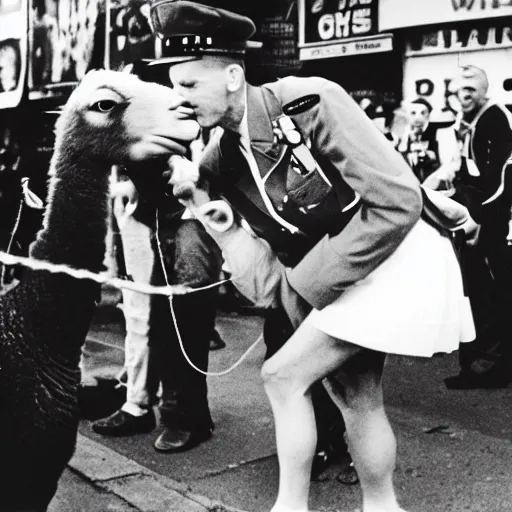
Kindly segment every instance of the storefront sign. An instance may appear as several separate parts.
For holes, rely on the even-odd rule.
[[[428,100],[433,107],[432,119],[437,121],[452,120],[458,110],[458,103],[451,85],[451,81],[460,66],[469,64],[477,66],[485,70],[489,80],[489,97],[496,101],[506,105],[512,105],[512,90],[507,90],[510,79],[510,64],[512,60],[512,48],[489,51],[476,51],[457,54],[453,53],[435,55],[413,56],[406,58],[404,68],[404,82],[403,86],[404,100],[408,101],[421,96]]]
[[[392,37],[388,35],[378,36],[378,0],[299,0],[299,38],[300,60],[306,60],[387,51],[392,50]],[[372,36],[377,36],[376,40]]]
[[[378,11],[379,27],[380,31],[407,27],[429,25],[488,18],[512,16],[512,0],[379,0]]]
[[[0,108],[11,108],[17,106],[23,93],[23,87],[27,64],[27,27],[28,23],[27,2],[20,0],[0,0]]]
[[[333,57],[339,57],[388,51],[392,51],[392,35],[388,35],[378,36],[367,38],[357,38],[353,40],[332,44],[312,47],[300,48],[300,60],[309,60]]]
[[[458,28],[431,31],[418,29],[409,35],[409,39],[407,43],[406,56],[439,54],[444,53],[456,53],[466,51],[489,50],[501,48],[512,48],[512,26],[485,26],[476,28],[462,30]]]

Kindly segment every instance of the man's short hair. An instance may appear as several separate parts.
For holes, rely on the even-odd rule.
[[[431,104],[424,98],[422,97],[420,97],[415,99],[410,102],[412,104],[419,104],[425,106],[427,109],[429,114],[431,113],[433,109]]]
[[[473,65],[467,65],[460,67],[457,74],[452,81],[451,88],[456,91],[462,88],[467,87],[473,88],[479,90],[487,91],[489,87],[489,81],[486,72],[482,69]]]

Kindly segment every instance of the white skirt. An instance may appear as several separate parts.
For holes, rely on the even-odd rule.
[[[306,320],[322,331],[332,336],[364,347],[383,352],[404,355],[429,357],[438,352],[451,352],[457,349],[460,342],[472,341],[475,337],[474,324],[468,298],[464,296],[460,268],[450,240],[424,221],[420,219],[396,250],[378,267],[365,278],[342,293],[339,298],[321,310],[313,310]]]

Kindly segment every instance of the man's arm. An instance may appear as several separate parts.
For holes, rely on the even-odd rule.
[[[487,139],[484,153],[482,155],[485,159],[483,172],[487,174],[487,178],[488,190],[484,190],[486,202],[500,191],[505,192],[504,188],[506,183],[506,163],[512,153],[512,114],[504,111],[504,107],[496,106],[491,107],[493,110],[493,116],[488,116],[484,125],[478,129]],[[480,169],[480,163],[477,156],[476,164]],[[479,144],[476,140],[474,144]],[[510,191],[506,191],[510,195]]]
[[[332,82],[324,82],[319,92],[322,101],[313,109],[296,117],[299,123],[309,127],[313,147],[327,157],[340,173],[343,178],[361,197],[362,206],[347,226],[336,236],[325,236],[288,274],[288,279],[293,288],[316,308],[322,308],[337,298],[342,291],[365,277],[394,251],[419,218],[422,207],[422,200],[418,181],[402,158],[376,128],[344,90]]]

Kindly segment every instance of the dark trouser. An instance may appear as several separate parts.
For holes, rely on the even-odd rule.
[[[329,452],[333,450],[338,454],[341,450],[345,450],[343,435],[345,431],[345,424],[341,413],[328,394],[321,382],[316,382],[311,389],[311,393],[316,422],[317,432],[317,453],[321,451],[327,451]],[[267,347],[266,358],[267,359],[277,352],[291,336],[294,331],[292,326],[284,310],[280,309],[270,309],[266,311],[264,327],[264,339]]]
[[[206,376],[192,368],[182,353],[174,324],[168,298],[155,295],[152,307],[151,328],[151,344],[162,386],[162,397],[160,408],[162,424],[170,428],[179,428],[189,430],[197,430],[214,428],[208,405]],[[222,263],[220,250],[198,221],[185,219],[170,235],[160,233],[168,271],[170,282],[199,287],[218,281]],[[218,294],[217,287],[209,290],[173,297],[172,304],[178,329],[186,354],[193,364],[203,371],[208,371],[209,343],[214,329]]]
[[[509,371],[512,367],[512,248],[503,243],[492,243],[484,239],[474,248],[466,247],[464,256],[467,291],[470,299],[474,317],[477,336],[476,340],[471,343],[461,344],[459,354],[460,363],[462,371],[477,374],[485,374],[492,371]]]

